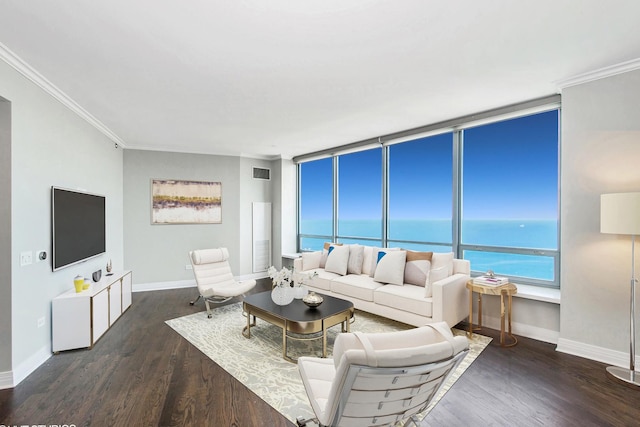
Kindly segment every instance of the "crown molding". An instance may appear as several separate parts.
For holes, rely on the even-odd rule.
[[[569,87],[601,79],[636,70],[640,69],[640,58],[632,60],[606,67],[585,73],[565,79],[556,81],[555,83],[560,90]]]
[[[273,156],[271,155],[265,155],[237,152],[231,153],[227,151],[218,151],[214,149],[196,150],[174,146],[172,147],[164,146],[160,147],[134,144],[125,147],[130,150],[151,151],[157,151],[171,153],[189,154],[206,155],[219,156],[234,157],[270,161],[278,160],[282,159],[287,160],[287,158],[280,155]]]
[[[18,56],[2,43],[0,43],[0,58],[24,76],[87,122],[118,145],[126,148],[124,141],[113,132],[105,125],[87,111],[71,98]]]

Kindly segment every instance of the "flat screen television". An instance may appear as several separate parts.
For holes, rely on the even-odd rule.
[[[106,200],[104,196],[56,187],[52,187],[51,195],[52,219],[52,269],[55,271],[81,262],[104,253],[106,249],[106,225],[105,216]]]

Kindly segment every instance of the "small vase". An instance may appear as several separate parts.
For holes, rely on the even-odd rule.
[[[293,292],[295,300],[296,299],[301,299],[305,297],[307,295],[308,291],[306,287],[302,285],[293,288]]]
[[[293,289],[289,286],[275,286],[272,291],[271,296],[272,299],[275,304],[283,306],[289,304],[293,301],[294,297]]]

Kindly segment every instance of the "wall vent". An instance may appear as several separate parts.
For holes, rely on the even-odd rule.
[[[270,169],[261,168],[255,167],[253,167],[253,178],[255,179],[270,180]]]

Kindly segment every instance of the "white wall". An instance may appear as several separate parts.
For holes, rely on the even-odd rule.
[[[0,229],[0,342],[11,344],[11,273],[12,269],[11,256],[11,139],[11,106],[9,102],[0,97]],[[11,372],[11,351],[2,351],[0,355],[0,372]],[[12,383],[11,374],[4,379],[0,378],[0,389],[5,382]]]
[[[296,210],[297,190],[297,171],[296,166],[291,160],[285,159],[280,159],[272,161],[273,169],[272,178],[274,182],[273,187],[273,203],[274,209],[272,217],[273,223],[274,247],[273,252],[278,256],[274,259],[274,263],[278,268],[282,267],[282,253],[296,253],[297,214]]]
[[[640,98],[640,70],[626,73],[563,89],[561,202],[562,208],[562,230],[561,234],[562,256],[561,284],[562,288],[561,337],[558,349],[610,363],[628,366],[630,281],[631,267],[631,240],[629,236],[600,234],[600,195],[604,193],[640,191],[640,110],[637,103]]]
[[[255,201],[271,201],[271,181],[253,180],[252,175],[252,166],[269,168],[269,162],[262,160],[225,156],[132,150],[124,150],[124,205],[125,217],[124,230],[125,264],[133,271],[134,290],[175,286],[176,283],[190,285],[193,281],[193,273],[184,267],[189,264],[188,255],[189,250],[224,246],[230,251],[230,265],[235,276],[252,275],[251,203]],[[222,224],[197,224],[151,225],[151,179],[170,179],[222,182]]]
[[[113,142],[73,112],[4,62],[0,62],[0,95],[11,102],[11,140],[11,255],[11,343],[3,342],[3,351],[12,353],[12,372],[17,383],[51,355],[51,299],[70,288],[75,274],[89,276],[91,272],[105,266],[110,257],[116,269],[123,267],[122,218],[122,150],[115,148]],[[107,196],[107,254],[70,268],[52,272],[50,262],[50,189],[53,185],[75,189],[79,188]],[[20,254],[23,250],[33,252],[34,264],[20,267]],[[48,255],[47,262],[35,262],[35,251],[45,249]],[[37,327],[38,318],[45,318],[45,327]]]
[[[272,203],[272,216],[275,203],[272,201],[273,187],[273,180],[262,180],[253,178],[253,167],[257,167],[267,169],[271,169],[271,161],[248,158],[240,158],[240,187],[239,198],[240,220],[238,225],[241,244],[239,262],[240,260],[240,271],[242,275],[250,275],[253,271],[253,264],[252,260],[253,248],[253,241],[252,228],[253,224],[252,211],[252,202],[268,202]],[[276,258],[275,257],[272,244],[272,258]],[[274,237],[272,232],[272,241],[273,243]],[[273,176],[273,169],[271,173]]]
[[[281,246],[281,253],[294,253],[297,248],[296,237],[297,239],[297,209],[296,205],[297,197],[297,166],[290,160],[284,159],[279,161],[281,172],[281,184],[280,188],[281,208],[280,212],[281,232],[281,236],[280,240]]]

